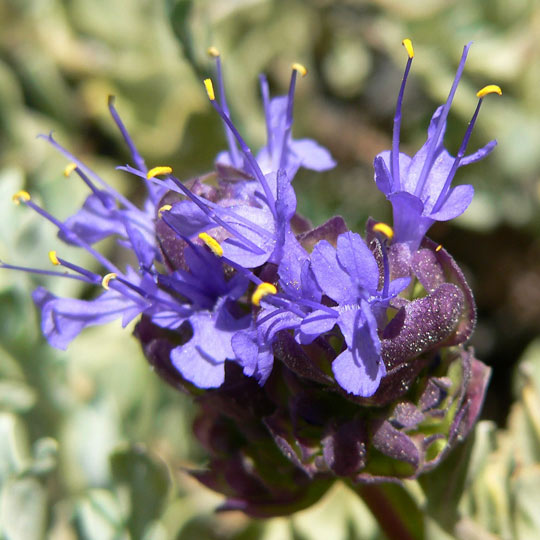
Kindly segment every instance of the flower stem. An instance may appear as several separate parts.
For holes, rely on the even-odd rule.
[[[403,486],[396,484],[355,484],[349,483],[349,487],[358,494],[369,509],[384,533],[389,540],[422,540],[424,536],[424,523],[422,513],[410,495]]]

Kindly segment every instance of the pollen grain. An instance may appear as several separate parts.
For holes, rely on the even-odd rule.
[[[223,249],[219,242],[212,237],[208,234],[202,231],[198,236],[211,251],[218,257],[223,257]]]
[[[266,282],[262,282],[264,283],[259,284],[255,290],[252,296],[252,304],[256,306],[260,306],[260,302],[262,298],[270,294],[277,294],[277,288],[273,284]]]
[[[115,273],[109,273],[104,276],[102,280],[102,286],[105,290],[109,290],[109,283],[112,279],[116,279],[117,278],[117,274]]]
[[[476,95],[478,98],[482,98],[489,94],[494,93],[499,94],[497,95],[502,95],[502,91],[500,87],[497,85],[492,84],[484,87],[478,91]]]
[[[156,166],[148,171],[147,175],[147,179],[150,179],[155,177],[156,176],[160,175],[164,175],[172,173],[172,168],[168,166]]]

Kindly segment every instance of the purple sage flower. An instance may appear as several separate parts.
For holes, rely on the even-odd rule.
[[[406,82],[414,54],[411,41],[407,39],[403,41],[409,56],[397,101],[394,123],[392,149],[381,153],[374,160],[376,186],[383,192],[391,203],[393,208],[395,240],[409,245],[412,252],[416,250],[427,231],[435,221],[447,221],[460,215],[468,208],[474,193],[474,188],[470,185],[460,185],[452,188],[451,183],[459,167],[478,161],[492,151],[496,144],[495,139],[471,155],[465,156],[465,152],[484,97],[490,93],[502,93],[499,87],[495,85],[486,86],[477,93],[479,100],[456,157],[452,157],[444,147],[443,142],[447,117],[464,68],[467,56],[471,43],[465,46],[452,86],[445,104],[436,110],[429,125],[427,140],[413,158],[399,151],[399,136],[401,121],[401,110]]]

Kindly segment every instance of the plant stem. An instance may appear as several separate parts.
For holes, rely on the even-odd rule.
[[[401,485],[393,484],[348,484],[352,489],[360,496],[375,518],[388,540],[423,540],[423,517],[419,508],[405,489]]]

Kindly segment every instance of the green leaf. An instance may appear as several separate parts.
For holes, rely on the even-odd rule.
[[[170,479],[169,473],[165,464],[154,459],[148,454],[142,446],[133,446],[117,449],[110,457],[111,470],[114,480],[128,488],[131,505],[131,512],[127,524],[133,538],[142,538],[147,527],[160,516],[169,491]]]
[[[89,491],[85,496],[78,501],[76,512],[78,527],[84,540],[128,540],[129,537],[125,528],[125,514],[118,498],[109,491],[98,489],[94,489]]]
[[[348,484],[363,500],[377,520],[383,532],[390,538],[399,538],[403,540],[424,540],[424,516],[418,504],[402,484],[382,483],[380,484]]]
[[[537,540],[540,529],[540,493],[539,489],[540,483],[540,468],[536,466],[534,467],[527,467],[514,476],[513,481],[513,490],[515,494],[515,512],[514,516],[515,530],[515,536],[516,540]]]
[[[0,380],[0,408],[7,409],[16,412],[24,412],[32,408],[36,400],[36,394],[34,390],[23,382],[15,380]]]
[[[195,52],[195,46],[190,24],[190,20],[193,7],[193,0],[166,0],[166,5],[169,16],[170,23],[173,31],[179,43],[185,58],[191,65],[199,77],[203,77],[203,72],[202,68],[197,60],[197,56]]]
[[[453,531],[459,518],[458,505],[463,493],[469,469],[469,465],[474,442],[474,435],[470,435],[463,444],[458,445],[442,463],[433,471],[423,475],[418,480],[425,494],[426,500],[425,508],[428,514],[435,519],[442,528],[449,532]]]
[[[3,485],[0,497],[0,522],[3,535],[10,540],[41,540],[44,536],[46,521],[46,493],[41,484],[35,478],[27,477],[18,479],[11,479]]]
[[[31,460],[25,429],[23,424],[17,416],[9,413],[0,413],[0,483],[2,483],[9,477],[17,474],[21,472],[27,467]]]

